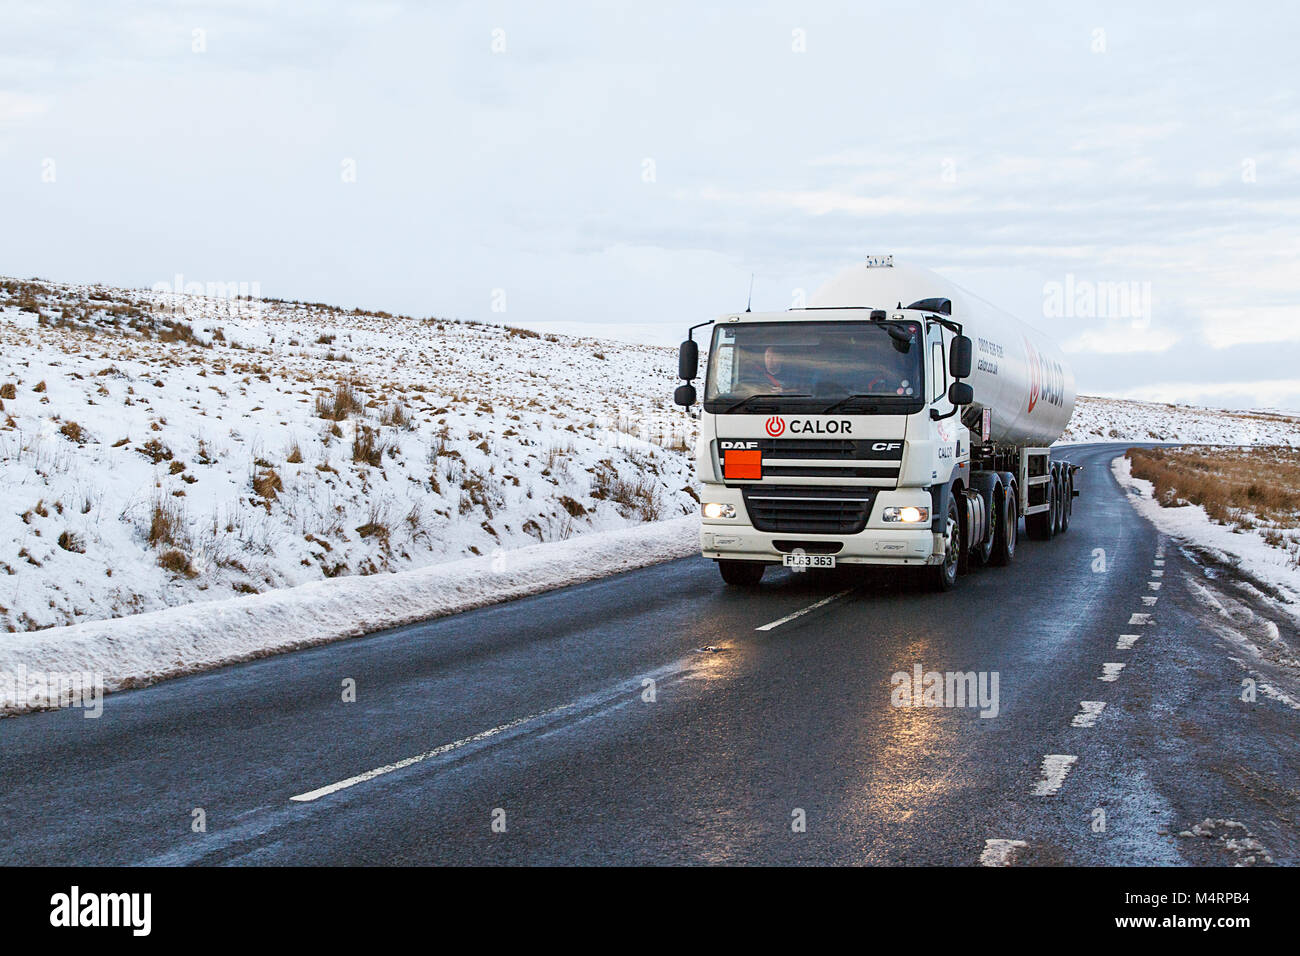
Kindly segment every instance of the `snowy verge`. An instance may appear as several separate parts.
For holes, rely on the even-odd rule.
[[[1230,564],[1275,588],[1286,598],[1287,611],[1300,619],[1300,572],[1290,565],[1289,553],[1266,543],[1256,531],[1235,531],[1210,519],[1202,506],[1196,505],[1165,507],[1154,500],[1154,483],[1131,474],[1131,461],[1122,454],[1112,461],[1111,470],[1135,509],[1160,531],[1218,553]]]
[[[698,517],[687,517],[552,542],[390,574],[333,578],[251,596],[191,604],[125,617],[10,635],[0,645],[0,675],[28,673],[91,673],[102,679],[105,691],[120,690],[215,667],[371,633],[378,630],[478,608],[698,553]],[[29,708],[8,680],[0,682],[0,713],[16,713]]]

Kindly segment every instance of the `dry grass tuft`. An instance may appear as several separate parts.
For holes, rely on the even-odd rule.
[[[172,451],[161,440],[154,438],[142,445],[138,450],[143,455],[151,460],[154,464],[158,464],[166,460],[171,460],[174,456]]]
[[[190,558],[183,552],[177,549],[170,549],[160,554],[158,561],[159,566],[171,572],[180,574],[192,578],[196,576],[198,572],[194,569]]]
[[[60,433],[72,442],[79,444],[83,443],[88,437],[86,432],[79,424],[70,420],[63,423],[60,429]]]
[[[315,401],[315,413],[317,417],[338,422],[345,419],[351,414],[363,412],[364,405],[360,396],[351,384],[340,382],[332,394],[317,394]]]
[[[180,545],[184,540],[186,523],[183,506],[176,499],[168,496],[157,496],[151,503],[147,536],[148,544],[152,547],[163,545]]]
[[[359,463],[365,463],[374,467],[380,466],[387,446],[380,438],[377,430],[361,423],[357,429],[354,437],[352,449],[352,461]]]
[[[75,533],[69,530],[65,530],[60,535],[57,542],[60,548],[66,551],[74,553],[85,553],[85,547],[83,539]]]
[[[275,470],[270,468],[266,468],[254,475],[252,482],[254,493],[268,503],[276,498],[277,494],[283,490],[283,484],[281,478]]]

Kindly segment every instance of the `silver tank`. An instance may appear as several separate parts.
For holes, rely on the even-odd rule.
[[[933,272],[896,261],[892,266],[860,265],[840,273],[810,296],[808,307],[862,307],[894,311],[926,298],[948,298],[952,304],[951,316],[974,343],[974,369],[968,381],[974,391],[974,409],[991,411],[989,440],[1002,444],[1047,446],[1060,437],[1070,420],[1076,397],[1074,375],[1057,346],[1039,331]]]

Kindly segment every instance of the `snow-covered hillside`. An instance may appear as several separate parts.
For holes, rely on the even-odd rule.
[[[447,320],[342,310],[318,304],[168,295],[91,286],[0,279],[0,631],[25,631],[296,585],[329,577],[395,571],[693,513],[697,505],[689,454],[694,425],[672,405],[674,350]],[[1294,419],[1084,398],[1065,440],[1151,439],[1300,444],[1300,427]]]
[[[1202,444],[1247,445],[1300,445],[1300,417],[1269,411],[1237,411],[1158,403],[1080,396],[1062,442],[1139,441],[1171,441]]]
[[[284,587],[327,577],[397,570],[690,513],[697,507],[687,457],[690,423],[671,403],[673,367],[665,350],[484,325],[337,310],[317,305],[178,297],[161,317],[151,292],[9,281],[0,290],[0,630],[27,630]]]

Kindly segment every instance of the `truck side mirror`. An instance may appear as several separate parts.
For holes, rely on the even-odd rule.
[[[699,354],[698,345],[692,338],[682,342],[679,351],[679,378],[689,382],[698,376]]]
[[[971,376],[973,363],[973,344],[971,339],[964,335],[958,335],[952,339],[950,347],[949,368],[953,377],[959,379]]]
[[[674,397],[674,403],[684,408],[688,408],[696,403],[696,390],[694,386],[690,384],[684,384],[675,388]]]
[[[950,387],[948,391],[948,400],[955,406],[965,406],[970,404],[974,401],[973,388],[968,383],[962,382],[954,382]]]

